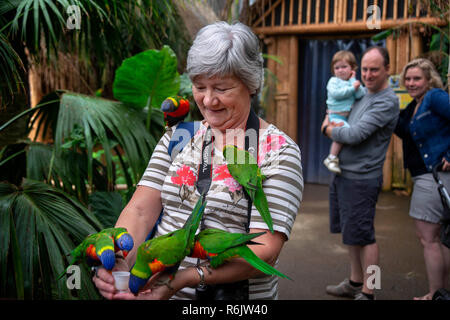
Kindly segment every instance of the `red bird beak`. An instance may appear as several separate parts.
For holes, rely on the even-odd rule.
[[[122,252],[125,259],[127,257],[128,253],[128,251],[124,250]]]

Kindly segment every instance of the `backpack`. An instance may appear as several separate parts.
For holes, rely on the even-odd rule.
[[[192,122],[180,122],[177,126],[171,137],[168,147],[168,152],[171,157],[172,162],[174,160],[178,153],[180,153],[187,144],[193,137],[200,127],[201,121],[194,121]],[[153,238],[156,232],[156,230],[162,219],[163,213],[163,209],[162,209],[159,216],[157,221],[145,240],[146,241]]]

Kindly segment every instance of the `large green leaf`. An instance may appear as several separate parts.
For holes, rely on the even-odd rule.
[[[134,176],[135,181],[139,179],[146,167],[156,143],[156,141],[145,128],[141,111],[130,108],[121,103],[97,97],[93,97],[75,93],[67,92],[62,95],[59,108],[58,121],[55,136],[55,146],[59,153],[62,146],[70,135],[75,126],[81,127],[85,137],[86,148],[88,157],[88,164],[87,169],[89,180],[92,184],[93,174],[93,160],[92,153],[94,149],[94,140],[96,139],[104,150],[107,174],[109,181],[113,181],[112,145],[111,138],[118,142],[120,147],[125,153]]]
[[[179,75],[177,71],[177,60],[176,56],[168,46],[164,46],[161,50],[147,50],[123,61],[122,65],[117,69],[113,87],[114,97],[119,100],[129,105],[139,108],[151,107],[160,108],[161,103],[169,96],[177,94],[179,89],[180,83]]]
[[[110,228],[114,226],[120,214],[124,207],[121,194],[117,192],[94,192],[89,196],[90,206],[91,210],[99,220],[105,228]]]
[[[44,183],[25,179],[20,188],[5,182],[0,184],[0,222],[0,233],[2,237],[0,244],[0,283],[8,283],[8,275],[16,274],[15,278],[20,280],[22,284],[16,284],[17,292],[11,292],[8,287],[2,286],[1,296],[16,297],[22,298],[19,287],[23,286],[24,298],[37,298],[57,296],[59,298],[69,298],[73,295],[67,288],[64,281],[54,282],[56,278],[66,267],[68,261],[66,255],[89,234],[100,230],[101,226],[96,217],[75,200],[63,192]],[[82,289],[75,293],[77,297],[86,299],[98,296],[91,281],[86,281],[90,276],[82,270]],[[8,252],[11,252],[13,263],[9,263]],[[16,252],[20,252],[18,257]]]

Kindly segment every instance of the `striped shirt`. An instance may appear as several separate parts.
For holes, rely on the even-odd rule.
[[[173,130],[169,129],[161,139],[155,149],[151,159],[139,185],[151,187],[161,191],[162,204],[164,208],[162,220],[157,229],[156,236],[162,235],[181,228],[191,213],[200,195],[195,186],[202,154],[201,149],[206,130],[206,126],[202,123],[199,130],[173,161],[168,153],[168,146]],[[262,173],[267,179],[262,183],[266,195],[274,226],[274,230],[284,234],[289,238],[300,204],[303,192],[303,179],[300,152],[299,148],[293,140],[273,125],[269,125],[260,135],[259,142],[258,164]],[[221,151],[215,148],[212,163],[212,178],[211,185],[206,197],[207,206],[204,212],[204,227],[209,228],[215,228],[231,232],[245,233],[245,225],[247,221],[247,201],[244,195],[243,189],[231,176],[227,168],[225,160]],[[264,276],[249,280],[249,299],[278,299],[278,280],[276,276]],[[256,208],[252,205],[250,228],[269,229]],[[195,299],[195,288],[184,288],[175,295],[173,299]],[[185,268],[196,264],[198,259],[186,258],[179,268]]]

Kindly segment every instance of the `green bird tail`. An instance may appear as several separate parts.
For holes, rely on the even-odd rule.
[[[191,215],[190,216],[186,221],[183,227],[183,229],[189,230],[188,231],[186,235],[187,235],[187,239],[186,239],[188,244],[193,245],[194,241],[195,234],[200,224],[203,214],[204,210],[206,206],[206,202],[203,195],[201,195],[194,208]]]
[[[236,254],[242,257],[243,258],[255,268],[268,275],[274,275],[287,279],[292,280],[291,278],[285,275],[261,259],[255,254],[254,254],[252,250],[246,246],[242,246],[235,249],[236,250]]]
[[[257,189],[255,193],[255,197],[253,203],[260,214],[264,221],[267,225],[272,234],[274,233],[273,224],[272,218],[270,213],[267,199],[265,194],[262,188],[262,185]]]
[[[56,280],[57,281],[58,281],[67,273],[67,269],[69,268],[65,268],[63,272],[59,274]]]

